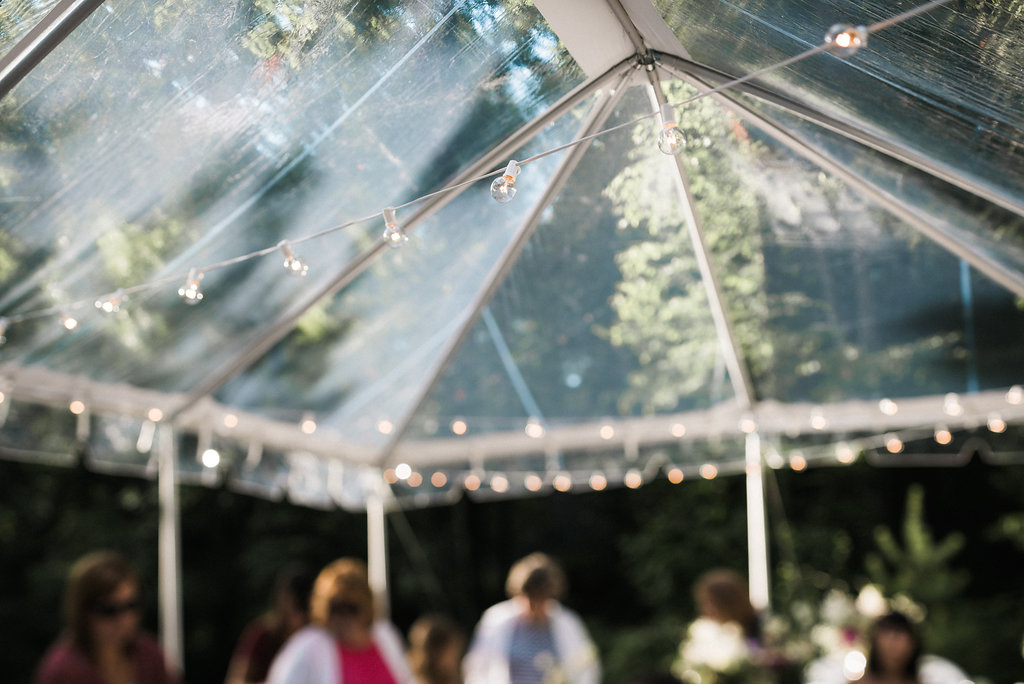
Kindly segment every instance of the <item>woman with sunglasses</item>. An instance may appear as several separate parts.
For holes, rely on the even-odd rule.
[[[354,558],[343,558],[333,562],[321,571],[314,583],[310,609],[311,624],[294,634],[275,658],[268,677],[268,684],[410,684],[412,680],[401,635],[389,621],[376,619],[373,598],[365,563]]]
[[[45,655],[36,673],[35,684],[177,684],[178,678],[167,667],[163,653],[153,638],[140,630],[140,602],[138,577],[130,562],[120,554],[110,551],[96,551],[81,558],[73,564],[69,574],[65,597],[66,629],[64,635]]]

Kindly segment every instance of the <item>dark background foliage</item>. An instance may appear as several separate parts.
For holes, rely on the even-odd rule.
[[[639,489],[539,496],[533,499],[478,503],[465,499],[452,506],[390,513],[389,532],[392,617],[403,632],[424,611],[445,611],[470,632],[482,609],[501,598],[506,571],[514,560],[538,548],[559,556],[571,581],[566,603],[583,615],[599,644],[608,682],[624,682],[632,674],[670,663],[685,624],[696,615],[690,588],[700,572],[720,565],[746,572],[745,484],[740,476],[672,485],[661,479]],[[929,647],[959,663],[973,676],[1009,683],[1020,676],[1024,612],[1021,606],[1024,538],[1020,528],[1024,467],[985,465],[976,460],[958,469],[877,468],[860,463],[850,467],[771,472],[767,483],[776,611],[791,598],[842,585],[855,591],[871,578],[867,558],[879,555],[878,535],[884,529],[909,549],[905,509],[908,491],[919,486],[923,503],[921,528],[936,546],[951,535],[963,535],[964,545],[951,559],[918,578],[921,593],[952,573],[965,573],[968,582],[953,596],[929,608]],[[145,625],[156,630],[157,496],[155,482],[67,469],[0,461],[0,668],[11,682],[29,681],[36,662],[61,629],[61,592],[69,562],[98,546],[121,549],[138,564],[145,586]],[[313,510],[214,489],[180,488],[187,682],[194,684],[221,682],[235,641],[244,624],[264,609],[273,575],[284,563],[297,558],[318,566],[342,555],[366,556],[366,517],[358,514]]]

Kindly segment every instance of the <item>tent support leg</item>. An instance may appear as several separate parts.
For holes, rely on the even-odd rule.
[[[183,675],[183,644],[181,584],[180,535],[180,516],[177,484],[176,441],[172,426],[161,423],[158,444],[158,491],[159,505],[158,560],[159,615],[161,642],[168,664]]]
[[[770,591],[765,506],[762,460],[759,435],[756,431],[746,435],[746,484],[749,592],[752,605],[756,610],[761,611],[770,608]]]
[[[366,501],[368,542],[368,562],[369,580],[376,604],[377,616],[382,619],[389,617],[390,613],[390,608],[387,567],[388,563],[387,554],[386,519],[384,500],[381,490],[384,486],[383,481],[376,489],[372,489]]]

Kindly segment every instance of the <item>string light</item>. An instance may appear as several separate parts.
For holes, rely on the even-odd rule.
[[[474,474],[470,474],[465,477],[463,484],[466,490],[471,491],[476,491],[481,485],[481,480],[479,476]]]
[[[868,31],[867,27],[843,23],[838,23],[830,27],[825,36],[825,41],[828,51],[834,55],[844,59],[853,55],[862,47],[867,44]]]
[[[1007,424],[998,413],[993,413],[988,416],[987,425],[989,430],[994,433],[1003,433],[1007,428]]]
[[[197,305],[203,298],[200,282],[202,275],[194,266],[189,272],[185,282],[178,290],[178,295],[189,305]]]
[[[125,292],[122,287],[115,292],[95,301],[95,307],[105,313],[115,313],[119,311],[125,297]]]
[[[671,106],[676,107],[729,89],[767,73],[798,62],[827,50],[839,56],[848,56],[867,43],[867,35],[880,31],[946,4],[952,0],[932,0],[911,9],[865,27],[848,24],[836,24],[828,30],[823,44],[756,71],[723,83],[716,87],[699,93]],[[511,200],[515,193],[514,183],[521,166],[656,116],[660,112],[654,112],[591,134],[533,156],[520,162],[510,161],[504,173],[492,183],[492,197],[498,185],[497,201],[504,203]],[[272,253],[277,247],[261,249],[203,267],[201,272],[191,271],[189,280],[178,292],[189,304],[197,304],[203,298],[198,283],[203,273],[236,264]],[[445,187],[412,200],[398,207],[403,208],[475,183],[491,176],[493,172]],[[302,240],[320,237],[369,220],[382,214],[378,214],[347,221],[306,237]],[[53,314],[53,308],[46,308],[3,318],[8,324]],[[168,279],[163,278],[129,288],[128,292],[157,288],[167,283]],[[4,342],[4,326],[0,325],[0,345]],[[186,293],[194,293],[193,297],[186,297]]]
[[[78,320],[75,318],[67,314],[62,312],[60,315],[60,323],[67,331],[71,331],[75,330],[78,326]]]
[[[442,488],[448,483],[448,479],[445,473],[439,471],[435,471],[431,476],[430,480],[432,485],[436,488]]]
[[[602,474],[598,472],[592,474],[589,480],[590,487],[595,491],[603,491],[608,486],[607,478]]]
[[[631,489],[637,489],[643,485],[643,476],[639,470],[631,469],[625,474],[623,482],[624,482],[625,486]]]
[[[306,414],[302,419],[300,423],[300,429],[305,434],[310,435],[316,432],[317,428],[317,424],[315,418],[310,414]]]
[[[160,422],[163,418],[163,411],[160,409],[155,407],[150,409],[147,413],[147,419],[153,423]]]
[[[668,471],[666,475],[669,482],[673,484],[677,484],[681,483],[684,479],[685,475],[683,470],[677,466],[672,466]]]
[[[83,401],[79,400],[72,400],[69,405],[69,410],[72,414],[76,415],[80,415],[84,413],[86,407]]]
[[[879,409],[885,416],[895,416],[899,409],[895,401],[888,398],[882,398],[879,403]]]
[[[208,448],[202,452],[201,459],[203,466],[209,469],[217,468],[221,461],[221,455],[216,449]]]
[[[680,130],[676,121],[674,107],[669,103],[663,103],[660,108],[660,112],[662,127],[659,133],[657,143],[659,150],[666,155],[674,155],[679,154],[686,145],[686,139],[682,131]]]
[[[296,255],[292,249],[290,243],[286,240],[281,240],[277,246],[284,256],[283,266],[289,274],[299,277],[303,277],[307,275],[309,268],[308,264],[301,258]]]
[[[1006,402],[1013,405],[1020,405],[1024,399],[1024,389],[1019,385],[1014,385],[1006,392]],[[1,323],[3,319],[0,319]],[[2,334],[1,330],[0,334]]]
[[[514,160],[510,160],[502,175],[495,179],[490,186],[490,195],[500,204],[506,204],[512,200],[516,194],[515,182],[520,172],[520,164]]]
[[[891,434],[886,436],[885,449],[894,455],[904,450],[904,443],[897,435]]]
[[[396,474],[399,479],[404,480],[408,479],[412,473],[412,469],[410,465],[405,463],[401,463],[396,466],[395,469]]]
[[[526,489],[532,492],[538,492],[543,486],[543,481],[541,477],[535,473],[529,473],[524,480],[524,485]]]
[[[387,244],[393,248],[397,248],[406,243],[409,239],[397,221],[396,215],[396,211],[394,207],[387,207],[383,209],[382,214],[385,225],[383,237]]]
[[[935,429],[934,436],[936,443],[943,445],[948,445],[952,440],[952,434],[946,426],[940,426]]]
[[[955,417],[963,414],[963,408],[959,401],[959,396],[955,393],[947,393],[944,398],[943,409],[947,415]]]

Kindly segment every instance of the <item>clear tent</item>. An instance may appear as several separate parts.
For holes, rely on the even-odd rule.
[[[1011,2],[949,1],[887,26],[910,3],[780,0],[499,0],[283,2],[22,0],[0,5],[0,364],[2,456],[154,475],[170,453],[173,477],[311,505],[362,510],[377,504],[385,477],[387,505],[430,506],[464,495],[494,497],[612,486],[746,469],[754,434],[754,462],[843,461],[862,451],[881,461],[902,450],[936,463],[979,442],[993,459],[1022,452],[1012,424],[1022,419],[1024,218],[1024,23]],[[856,55],[810,54],[836,22],[876,27]],[[688,143],[679,157],[662,156],[655,143],[663,101],[673,107]],[[510,159],[524,161],[513,202],[498,206],[486,189]],[[383,237],[385,207],[392,207],[409,240],[394,250]],[[177,292],[194,275],[204,299],[189,307]],[[304,276],[281,267],[290,254],[305,260]]]

